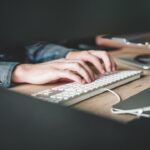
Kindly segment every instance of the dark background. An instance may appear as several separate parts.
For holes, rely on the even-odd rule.
[[[110,0],[47,0],[0,0],[0,45],[7,44],[14,44],[27,41],[42,40],[59,40],[84,37],[91,36],[98,34],[109,33],[115,34],[120,33],[126,33],[143,32],[150,31],[150,1],[148,0]]]

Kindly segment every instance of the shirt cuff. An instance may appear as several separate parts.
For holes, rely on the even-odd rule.
[[[63,58],[67,55],[68,52],[73,51],[73,49],[58,45],[44,42],[40,42],[26,46],[27,54],[28,62],[36,63],[45,61],[52,60],[56,59]]]
[[[11,86],[11,79],[12,73],[14,69],[19,63],[15,62],[0,62],[0,87],[2,87],[7,88]]]

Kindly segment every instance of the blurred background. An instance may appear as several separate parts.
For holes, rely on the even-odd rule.
[[[60,40],[76,38],[80,38],[97,35],[98,34],[104,34],[108,33],[113,34],[123,33],[124,34],[129,33],[146,32],[150,31],[150,0],[87,0],[27,0],[0,0],[0,46],[4,45],[8,45],[20,43],[28,41],[43,40],[50,40],[48,41]]]

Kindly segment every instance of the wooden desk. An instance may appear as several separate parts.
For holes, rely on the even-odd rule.
[[[110,93],[108,92],[104,92],[106,93],[101,94],[86,100],[79,103],[71,107],[82,110],[95,114],[99,116],[102,116],[117,120],[117,121],[126,122],[133,120],[131,119],[136,119],[136,117],[131,115],[115,115],[110,112],[112,105],[113,105],[118,102],[117,101],[116,97]],[[114,89],[114,91],[118,93],[122,98],[124,100],[131,96],[136,94],[141,91],[150,87],[150,71],[146,71],[148,72],[144,72],[144,76],[141,78],[137,80],[127,84]],[[20,85],[13,88],[11,88],[11,90],[19,92],[26,94],[29,94],[35,92],[52,87],[57,85]],[[150,50],[142,49],[122,49],[122,50],[111,52],[111,53],[115,58],[119,57],[117,56],[123,56],[134,55],[144,53],[150,53]],[[119,68],[124,69],[135,69],[137,68],[130,67],[119,63],[116,59],[116,60],[118,64]]]

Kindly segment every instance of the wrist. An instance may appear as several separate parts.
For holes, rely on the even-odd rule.
[[[73,51],[69,52],[66,56],[66,59],[74,59],[75,55],[77,51]]]
[[[25,72],[23,68],[25,68],[23,66],[25,65],[23,64],[19,64],[21,65],[17,65],[12,73],[12,82],[17,83],[22,83],[26,81],[24,81],[25,77]]]

